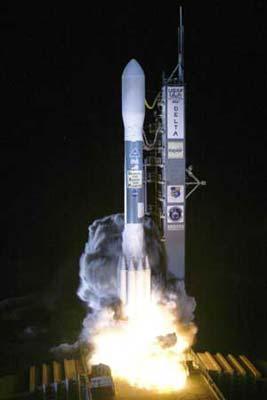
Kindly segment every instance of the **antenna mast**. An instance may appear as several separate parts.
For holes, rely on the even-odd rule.
[[[180,6],[179,9],[179,18],[178,37],[178,81],[179,85],[184,83],[184,34],[183,17],[182,6]]]

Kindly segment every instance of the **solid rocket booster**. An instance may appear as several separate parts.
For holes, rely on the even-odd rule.
[[[131,310],[150,298],[151,282],[150,269],[147,258],[144,253],[144,230],[143,226],[144,218],[144,193],[143,170],[143,127],[145,115],[145,76],[143,70],[136,60],[132,59],[125,68],[122,75],[122,114],[124,126],[125,153],[124,196],[124,203],[125,223],[124,227],[122,248],[123,252],[120,262],[120,266],[119,295],[123,303],[128,306]]]

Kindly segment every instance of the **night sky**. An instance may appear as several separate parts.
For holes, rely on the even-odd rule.
[[[59,309],[65,312],[62,324],[65,333],[75,325],[73,336],[78,333],[84,311],[75,294],[78,283],[79,258],[86,240],[88,226],[94,219],[123,210],[123,133],[120,109],[121,75],[123,68],[131,58],[137,58],[146,73],[146,97],[151,103],[160,88],[162,72],[170,73],[177,63],[178,1],[152,2],[125,1],[88,3],[87,7],[69,6],[25,5],[1,9],[1,94],[2,98],[0,139],[1,193],[1,264],[0,299],[39,293],[47,300],[36,313],[45,325]],[[191,197],[187,209],[187,287],[198,303],[196,319],[200,329],[196,348],[214,351],[239,351],[267,359],[267,345],[264,331],[267,327],[266,200],[266,139],[267,3],[263,0],[238,2],[219,1],[207,2],[184,1],[185,43],[185,78],[187,85],[187,164],[193,164],[195,173],[209,184]],[[1,317],[3,341],[17,324],[22,328],[36,318],[26,313],[12,318],[7,315]]]

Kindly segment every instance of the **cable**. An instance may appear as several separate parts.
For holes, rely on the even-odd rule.
[[[145,105],[149,110],[153,110],[155,106],[160,95],[161,91],[159,91],[157,95],[152,104],[153,105],[149,105],[146,99],[145,100]]]
[[[144,130],[143,131],[144,145],[144,149],[148,151],[151,151],[154,147],[156,143],[158,135],[160,128],[160,126],[159,126],[155,134],[155,136],[152,143],[149,143]],[[155,107],[160,96],[161,92],[161,89],[156,96],[151,106],[149,104],[145,98],[145,105],[149,110],[153,110]],[[176,72],[179,66],[179,64],[178,63],[168,78],[166,82],[168,85],[168,83]]]
[[[149,110],[153,110],[155,108],[157,101],[160,96],[161,93],[161,89],[156,96],[152,104],[153,105],[149,105],[149,104],[145,98],[145,105]],[[167,83],[171,80],[176,71],[177,71],[179,65],[178,63],[172,72],[167,80]]]
[[[151,151],[154,147],[156,143],[159,131],[160,131],[161,127],[159,126],[156,131],[155,136],[153,140],[154,141],[150,143],[147,138],[144,129],[143,132],[143,136],[145,145],[144,146],[145,150]]]

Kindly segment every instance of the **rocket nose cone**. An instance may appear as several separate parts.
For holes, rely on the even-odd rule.
[[[142,68],[138,62],[134,59],[130,60],[124,69],[122,76],[122,78],[128,77],[131,76],[144,76],[144,72]]]

